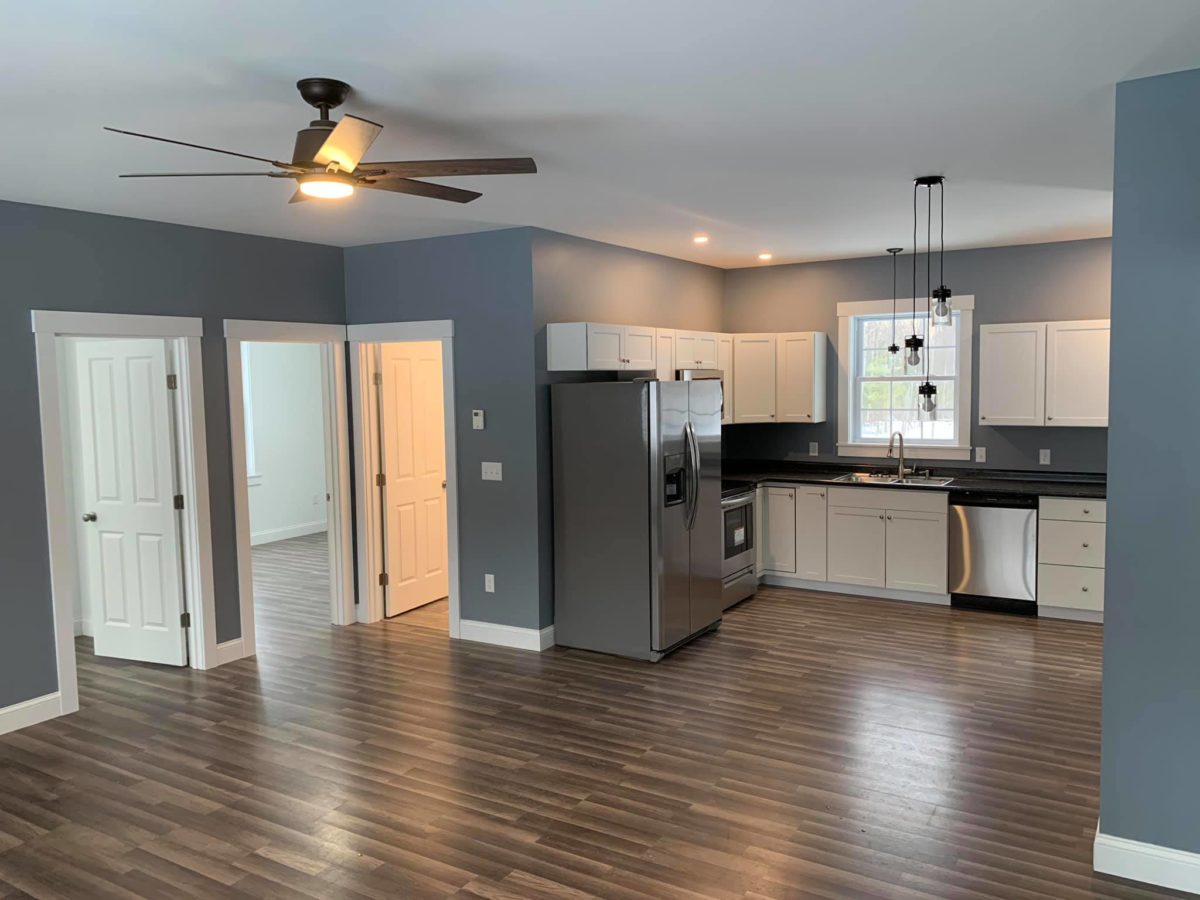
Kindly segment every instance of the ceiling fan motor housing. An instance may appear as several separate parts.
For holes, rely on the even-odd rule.
[[[292,161],[296,165],[317,165],[313,160],[336,123],[329,119],[329,111],[345,102],[352,88],[346,83],[337,79],[325,78],[306,78],[297,81],[297,88],[305,101],[319,110],[321,118],[311,121],[309,127],[298,131]]]
[[[309,127],[302,129],[297,132],[292,161],[295,165],[318,166],[314,159],[336,124],[334,121],[327,119],[311,121]]]

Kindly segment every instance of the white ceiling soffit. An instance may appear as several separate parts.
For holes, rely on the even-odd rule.
[[[6,9],[0,87],[7,126],[0,128],[0,198],[337,245],[354,245],[528,224],[728,268],[755,264],[758,251],[773,251],[775,263],[868,255],[911,244],[911,176],[945,172],[949,247],[1052,241],[1110,234],[1114,83],[1130,78],[1200,66],[1200,3],[1195,0],[841,0],[731,3],[726,0],[510,0],[495,2],[360,0],[347,15],[317,0],[241,3],[79,0],[17,4]],[[438,179],[485,194],[470,205],[365,191],[341,203],[286,203],[293,187],[276,179],[117,180],[118,172],[246,170],[255,163],[104,132],[106,125],[288,160],[296,131],[316,116],[293,87],[302,76],[340,77],[356,89],[342,109],[386,126],[369,155],[394,160],[472,156],[534,156],[540,174]],[[690,240],[700,230],[712,236],[703,248]]]

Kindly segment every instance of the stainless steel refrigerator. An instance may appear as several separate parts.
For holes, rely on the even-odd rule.
[[[722,610],[721,451],[721,382],[716,380],[668,382],[646,381],[563,384],[552,386],[552,410],[555,595],[555,640],[557,644],[655,661],[682,643],[719,625]]]

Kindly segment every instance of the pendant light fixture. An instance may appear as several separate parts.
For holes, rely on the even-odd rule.
[[[918,181],[914,182],[913,205],[913,244],[912,267],[912,302],[913,306],[912,321],[912,332],[905,340],[906,355],[905,360],[906,367],[911,368],[919,367],[921,363],[921,349],[924,344],[924,340],[917,332],[916,314],[917,260],[917,188]]]
[[[933,323],[939,325],[951,324],[951,307],[950,300],[953,293],[945,283],[944,268],[944,179],[938,178],[940,208],[939,219],[940,239],[939,262],[939,287],[931,293],[934,301],[933,310]]]
[[[914,323],[916,301],[916,254],[917,200],[919,188],[924,187],[927,193],[927,214],[926,271],[927,333],[933,320],[932,303],[933,295],[931,273],[931,241],[932,189],[935,184],[941,188],[945,179],[939,175],[917,177],[914,181],[914,250],[913,272],[914,294]],[[918,409],[930,415],[936,412],[937,404],[937,388],[929,379],[929,353],[925,355],[925,378],[923,383],[918,386]],[[914,338],[916,329],[914,324]]]
[[[900,348],[896,341],[897,291],[897,255],[902,252],[903,248],[895,247],[887,248],[887,252],[891,255],[893,267],[893,294],[892,343],[887,347],[889,354],[894,356],[899,353]]]

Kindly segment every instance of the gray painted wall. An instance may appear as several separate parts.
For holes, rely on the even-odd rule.
[[[344,311],[341,249],[0,201],[0,269],[5,279],[5,296],[0,308],[0,405],[7,432],[0,522],[0,707],[55,691],[56,681],[39,421],[34,340],[30,328],[30,309],[194,316],[204,317],[203,364],[216,594],[216,623],[219,642],[240,636],[232,498],[232,478],[223,323],[225,317],[324,322],[342,322]]]
[[[345,251],[346,302],[349,323],[450,319],[454,321],[454,368],[460,515],[461,617],[527,628],[540,628],[539,598],[538,491],[534,388],[534,339],[530,230],[510,229],[467,235],[354,247]],[[481,462],[501,461],[505,478],[500,482],[481,481]],[[486,411],[486,430],[472,431],[469,412],[477,407]],[[495,575],[495,594],[483,591],[485,572]]]
[[[1200,744],[1200,590],[1197,586],[1196,558],[1200,543],[1200,483],[1195,472],[1200,430],[1196,398],[1200,375],[1194,361],[1200,324],[1200,253],[1200,184],[1195,163],[1200,157],[1200,70],[1123,83],[1117,87],[1113,257],[1113,355],[1109,441],[1108,517],[1100,826],[1103,833],[1196,853],[1200,850],[1200,777],[1197,773],[1197,748]]]
[[[829,333],[829,421],[816,425],[738,425],[725,429],[726,458],[767,459],[808,459],[808,441],[819,441],[822,458],[836,459],[837,423],[837,302],[891,298],[892,294],[891,260],[882,254],[873,258],[732,270],[725,273],[724,331],[734,332],[819,330]],[[946,256],[946,280],[957,295],[976,295],[975,327],[993,323],[1108,318],[1110,302],[1110,240],[1095,240],[950,252]],[[1106,429],[987,427],[972,424],[972,444],[987,447],[987,463],[980,467],[1104,472],[1106,465]],[[912,294],[909,256],[901,257],[899,294],[904,298]],[[1051,448],[1053,466],[1038,466],[1038,449]],[[978,404],[978,351],[975,355],[974,400]],[[924,266],[918,265],[922,286]]]
[[[722,319],[723,270],[548,231],[532,231],[533,303],[535,342],[540,608],[540,620],[543,626],[553,622],[553,500],[550,413],[550,384],[589,379],[612,379],[612,374],[579,375],[546,372],[545,324],[556,322],[585,321],[719,332]]]

